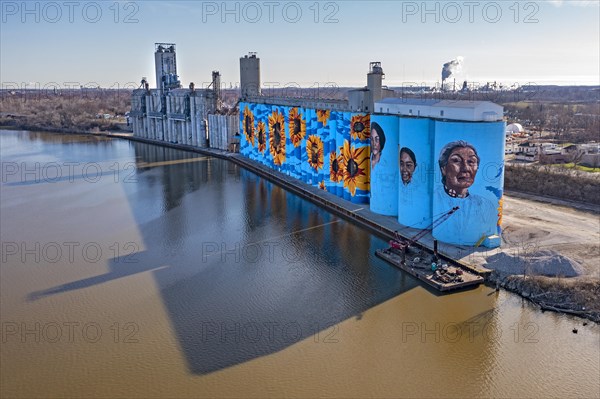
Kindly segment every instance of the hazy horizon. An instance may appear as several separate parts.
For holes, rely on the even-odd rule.
[[[192,81],[199,87],[209,83],[211,71],[219,70],[227,87],[239,84],[239,57],[255,50],[260,59],[263,86],[298,85],[302,87],[323,86],[331,82],[340,87],[360,87],[365,85],[370,61],[382,61],[387,86],[401,86],[405,83],[435,85],[440,83],[443,64],[461,56],[464,60],[452,77],[458,82],[467,81],[481,84],[496,81],[505,85],[600,85],[599,1],[499,2],[428,2],[404,1],[350,2],[171,2],[161,1],[139,2],[4,2],[1,6],[0,64],[2,88],[47,87],[50,83],[62,87],[96,86],[117,88],[137,86],[144,76],[154,88],[154,42],[171,42],[177,45],[178,74],[184,88]]]

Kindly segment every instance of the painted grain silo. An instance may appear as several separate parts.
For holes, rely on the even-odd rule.
[[[350,119],[350,151],[346,154],[347,158],[346,166],[347,180],[347,185],[349,189],[351,202],[356,203],[369,203],[370,179],[370,113],[352,113]]]
[[[400,224],[415,228],[426,228],[430,226],[432,221],[432,199],[431,195],[433,184],[433,156],[434,130],[435,124],[432,119],[426,118],[400,117],[399,122],[399,133],[398,166],[399,170],[398,183],[398,220]]]
[[[433,193],[433,214],[439,214],[458,206],[459,208],[448,220],[433,229],[433,236],[443,242],[461,245],[484,245],[490,247],[498,246],[500,242],[499,238],[502,209],[502,200],[504,175],[504,138],[505,122],[465,122],[435,121],[435,148],[434,152],[436,166]]]
[[[398,178],[399,174],[398,155],[399,123],[399,116],[381,115],[376,114],[371,116],[370,147],[371,156],[370,161],[370,196],[370,209],[379,214],[391,216],[398,216]]]
[[[290,145],[288,147],[288,162],[290,169],[290,175],[297,179],[302,179],[301,162],[301,154],[302,148],[301,144],[306,134],[306,127],[305,112],[302,107],[290,107],[288,113],[288,128]]]
[[[265,108],[263,104],[258,104],[254,107],[255,127],[255,136],[257,156],[256,160],[262,164],[267,164],[268,145],[268,141],[267,124],[268,121]]]
[[[339,196],[342,189],[342,183],[340,171],[339,152],[339,148],[337,144],[337,111],[329,110],[320,110],[320,116],[324,123],[328,126],[329,132],[329,142],[328,151],[325,155],[328,159],[328,170],[325,172],[328,173],[327,184],[327,191],[335,195]]]
[[[279,106],[279,111],[283,117],[284,122],[285,140],[283,145],[285,146],[285,159],[281,166],[281,172],[287,175],[291,175],[291,170],[293,166],[293,159],[294,155],[293,150],[293,145],[290,136],[291,132],[289,128],[289,117],[290,107],[286,106]]]
[[[271,105],[271,112],[269,116],[269,147],[273,162],[273,168],[283,173],[283,166],[286,161],[286,139],[287,135],[286,131],[285,118],[283,107],[275,105]]]
[[[250,108],[250,104],[245,102],[240,102],[239,106],[240,112],[240,153],[248,158],[250,155],[250,141],[254,134],[254,116]]]
[[[271,107],[264,104],[258,103],[255,108],[257,129],[256,131],[258,148],[261,155],[259,156],[260,162],[271,167],[273,166],[272,158],[270,152],[270,141],[269,120],[269,116],[271,112]],[[258,139],[262,133],[264,129],[264,143],[262,143],[262,136],[261,138],[261,142],[259,143]]]
[[[326,190],[326,184],[328,180],[329,174],[329,127],[324,122],[323,118],[321,117],[322,113],[318,109],[316,110],[317,116],[317,131],[322,143],[321,149],[320,156],[322,160],[322,165],[318,172],[318,187],[321,189]]]
[[[344,112],[340,111],[336,113],[336,151],[338,159],[338,170],[339,168],[338,177],[339,183],[336,187],[336,195],[341,198],[345,197],[344,196],[344,173],[345,169],[343,156],[342,152],[344,147]]]
[[[320,154],[322,147],[322,142],[317,129],[317,114],[314,108],[306,108],[306,152],[304,166],[306,173],[306,183],[312,186],[318,186],[319,170],[319,166],[322,161]]]
[[[306,145],[307,143],[307,139],[309,132],[310,108],[303,108],[304,112],[302,122],[303,120],[303,136],[300,142],[299,148],[300,148],[300,158],[299,168],[301,177],[300,180],[307,184],[309,177],[309,170]]]
[[[350,112],[344,112],[343,115],[342,124],[337,127],[342,129],[341,130],[343,141],[342,145],[340,149],[342,157],[343,185],[343,193],[342,198],[350,202],[352,196],[351,191],[353,186],[350,175],[353,170],[353,165],[350,161],[352,160],[352,152],[350,128],[351,114]]]

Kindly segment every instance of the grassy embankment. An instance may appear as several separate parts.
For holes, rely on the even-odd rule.
[[[505,189],[552,197],[567,200],[600,205],[600,174],[592,173],[576,170],[572,168],[547,165],[541,166],[510,164],[506,164],[505,171]]]

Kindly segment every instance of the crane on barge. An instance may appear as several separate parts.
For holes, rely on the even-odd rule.
[[[420,231],[411,238],[407,240],[400,236],[397,230],[395,232],[395,238],[389,241],[389,246],[388,251],[392,251],[404,255],[408,249],[410,247],[416,243],[428,233],[428,231],[438,226],[447,220],[450,216],[456,212],[460,208],[457,206],[446,212],[436,219],[428,226]],[[435,247],[434,252],[437,252]]]
[[[410,252],[410,248],[426,235],[430,229],[432,229],[443,223],[460,208],[455,207],[436,218],[429,226],[419,231],[412,238],[402,238],[396,230],[394,238],[389,241],[389,247],[385,249],[378,249],[374,252],[377,256],[435,288],[441,291],[449,291],[481,284],[484,280],[482,276],[467,270],[463,270],[461,266],[450,260],[449,264],[440,261],[437,251],[437,240],[434,240],[433,258],[424,257],[424,250],[414,251],[416,256],[407,260],[407,256]]]

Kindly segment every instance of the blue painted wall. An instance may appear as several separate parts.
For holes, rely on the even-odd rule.
[[[240,153],[263,164],[357,204],[370,204],[371,210],[376,213],[397,217],[400,224],[416,228],[428,228],[436,218],[458,205],[459,211],[433,230],[433,236],[443,242],[465,245],[474,245],[485,235],[499,234],[502,209],[504,142],[504,122],[480,123],[436,121],[428,118],[414,118],[385,115],[343,112],[341,111],[240,102]],[[440,154],[445,145],[461,139],[473,147],[479,158],[475,166],[462,166],[454,164],[440,168]],[[378,126],[386,140],[379,160],[375,163],[371,158],[371,134],[374,126]],[[453,179],[448,188],[446,174]],[[455,193],[461,184],[465,192]]]
[[[370,207],[372,211],[383,215],[394,216],[398,216],[398,190],[399,168],[398,160],[399,116],[388,116],[375,114],[371,116],[371,145],[370,176],[371,185],[370,196]],[[373,142],[374,137],[378,137],[378,143],[379,150],[374,150],[375,146]]]
[[[399,121],[399,134],[398,163],[399,170],[398,187],[398,220],[400,224],[411,227],[420,229],[429,227],[432,222],[432,198],[433,176],[434,172],[433,161],[434,130],[435,122],[427,118],[415,118],[401,117]]]

